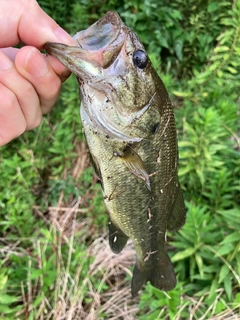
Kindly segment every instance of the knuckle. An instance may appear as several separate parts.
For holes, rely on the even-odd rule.
[[[31,97],[35,92],[35,90],[33,86],[30,82],[26,81],[24,84],[24,96],[27,97]]]
[[[58,79],[54,78],[54,81],[50,82],[49,86],[46,89],[44,93],[44,94],[39,96],[40,100],[40,104],[42,111],[43,114],[45,114],[49,113],[52,109],[60,93],[61,87],[61,81],[58,77]]]
[[[50,90],[48,98],[50,100],[54,99],[60,94],[61,86],[61,82],[59,78],[57,79],[60,81],[55,81],[52,86],[51,88],[51,92]]]
[[[42,112],[40,106],[36,109],[35,110],[34,114],[32,114],[31,119],[30,117],[27,121],[27,126],[26,130],[30,130],[35,128],[39,126],[41,124],[42,118]]]
[[[18,127],[15,133],[15,137],[17,137],[24,133],[25,132],[27,128],[26,127],[26,122],[25,122],[20,125]]]
[[[27,130],[29,130],[33,129],[37,127],[41,124],[42,118],[40,115],[39,118],[38,116],[35,120],[34,119],[28,127]]]
[[[14,93],[3,85],[1,85],[0,88],[0,95],[1,107],[1,111],[4,112],[4,110],[11,112],[11,110],[15,108],[15,107],[18,102],[16,97]]]
[[[46,89],[44,93],[45,99],[50,100],[54,99],[59,95],[61,88],[61,82],[60,78],[56,76],[56,73],[55,75],[51,75],[48,79],[48,81],[46,81],[45,86]]]

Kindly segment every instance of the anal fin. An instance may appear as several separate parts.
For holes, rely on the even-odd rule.
[[[127,242],[128,238],[124,233],[109,220],[109,244],[112,251],[117,254],[118,253],[122,251],[122,250],[125,246]]]

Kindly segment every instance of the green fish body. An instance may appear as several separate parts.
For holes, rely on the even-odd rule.
[[[126,26],[115,12],[108,12],[105,16],[87,29],[76,34],[76,47],[70,47],[62,44],[50,43],[45,44],[48,53],[55,56],[76,75],[79,83],[81,96],[81,116],[86,138],[95,169],[101,181],[105,201],[109,214],[109,243],[113,252],[118,253],[123,249],[128,239],[132,239],[137,253],[137,258],[131,285],[132,296],[136,295],[143,285],[148,281],[154,286],[165,291],[172,290],[176,284],[176,279],[174,269],[166,250],[166,231],[176,231],[184,224],[186,212],[177,174],[178,166],[178,157],[177,138],[172,104],[164,85],[154,69],[143,47],[135,33]]]

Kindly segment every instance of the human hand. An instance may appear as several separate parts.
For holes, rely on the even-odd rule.
[[[32,129],[39,125],[43,114],[47,113],[51,110],[57,99],[61,88],[61,83],[66,80],[70,72],[53,57],[44,55],[37,49],[43,49],[46,42],[60,42],[71,45],[75,44],[74,40],[62,29],[41,9],[35,0],[12,0],[10,1],[0,1],[0,147],[23,133],[24,131]],[[10,48],[21,41],[27,45],[20,49]]]

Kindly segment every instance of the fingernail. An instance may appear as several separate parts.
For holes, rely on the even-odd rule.
[[[68,42],[75,44],[75,42],[72,38],[65,30],[60,27],[58,27],[58,28],[54,30],[54,32],[57,37],[60,41],[66,43],[70,43]]]
[[[6,57],[4,53],[0,50],[0,70],[6,70],[12,67],[12,63],[10,59],[7,57]]]
[[[28,73],[35,78],[39,78],[45,75],[48,71],[48,69],[47,64],[44,58],[37,49],[33,48],[32,48],[28,54],[26,59],[25,68]]]

